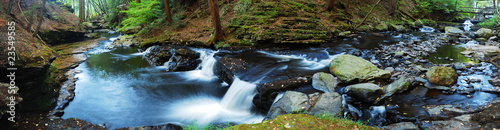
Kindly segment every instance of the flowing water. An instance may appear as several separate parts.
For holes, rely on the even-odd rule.
[[[109,50],[104,48],[115,40],[117,36],[111,36],[108,40],[100,41],[98,47],[87,52],[88,60],[74,69],[83,71],[76,75],[77,79],[74,100],[65,108],[63,118],[79,118],[95,124],[104,124],[111,129],[136,126],[158,125],[172,123],[181,125],[196,124],[200,125],[215,124],[230,124],[253,123],[261,122],[266,113],[260,113],[256,111],[252,103],[253,96],[257,93],[256,86],[262,83],[299,76],[310,75],[320,71],[327,72],[329,63],[338,54],[354,52],[360,56],[366,58],[370,56],[370,49],[385,45],[395,44],[401,41],[420,39],[422,34],[392,34],[388,33],[386,37],[379,37],[368,34],[363,34],[355,38],[346,38],[317,48],[265,51],[214,51],[209,49],[189,48],[200,54],[201,63],[196,70],[181,72],[167,72],[165,66],[151,66],[143,59],[143,55],[149,53],[149,49],[139,53],[137,48],[131,47]],[[395,96],[387,106],[363,106],[363,107],[348,105],[349,111],[356,111],[361,120],[368,121],[368,125],[381,125],[388,122],[398,122],[402,120],[393,120],[390,118],[403,117],[417,117],[422,110],[422,106],[436,104],[481,104],[496,99],[497,95],[483,92],[474,92],[471,97],[460,94],[444,94],[439,91],[428,89],[424,87],[418,87],[408,92]],[[221,81],[214,74],[213,70],[217,61],[220,57],[230,57],[243,59],[246,65],[250,67],[236,74],[234,81],[231,85]],[[430,56],[429,61],[433,63],[474,62],[458,53],[464,49],[459,45],[446,45],[439,49],[438,53]],[[481,73],[471,73],[462,75],[459,80],[472,77],[478,77],[483,80],[479,84],[486,84],[489,77]],[[309,92],[315,92],[310,85],[295,91]],[[395,116],[393,111],[400,112]],[[280,93],[277,100],[284,94]],[[476,87],[479,91],[482,87]],[[392,111],[390,115],[387,111]]]

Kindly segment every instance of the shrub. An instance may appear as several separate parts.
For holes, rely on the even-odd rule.
[[[120,30],[129,27],[131,27],[143,25],[151,23],[158,19],[162,14],[163,12],[160,6],[160,2],[155,0],[144,0],[140,2],[142,3],[137,3],[134,1],[129,2],[129,10],[119,11],[127,14],[128,18],[122,21],[121,24],[124,26],[119,29]]]

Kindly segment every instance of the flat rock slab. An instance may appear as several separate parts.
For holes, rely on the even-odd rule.
[[[419,127],[413,123],[411,122],[402,122],[400,123],[392,124],[384,127],[384,129],[389,130],[419,130]]]

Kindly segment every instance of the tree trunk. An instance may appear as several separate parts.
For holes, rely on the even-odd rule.
[[[85,1],[83,0],[79,0],[79,9],[80,23],[83,23],[85,19]]]
[[[335,6],[334,3],[335,5],[335,0],[329,0],[329,2],[327,6],[327,10],[330,11],[334,10]]]
[[[45,7],[45,4],[46,0],[43,0],[42,4],[42,8],[40,17],[39,22],[35,31],[33,35],[34,36],[36,36],[41,26],[43,19]]]
[[[215,34],[211,40],[208,44],[211,44],[216,42],[221,39],[222,35],[221,22],[220,23],[219,12],[218,5],[216,0],[209,0],[210,10],[211,8],[212,20],[215,31]]]
[[[35,3],[34,0],[31,0],[31,13],[29,17],[29,20],[26,30],[28,30],[28,32],[31,32],[31,27],[33,23],[33,19],[34,15],[35,11],[34,13],[35,9],[34,7]]]
[[[8,16],[11,12],[11,10],[14,3],[14,0],[9,0],[8,7],[6,13]]]
[[[361,23],[357,26],[356,26],[354,30],[355,30],[361,26],[366,20],[368,16],[372,13],[374,9],[381,1],[382,0],[379,0],[371,9],[369,13],[365,16]]]
[[[141,3],[141,1],[140,0],[136,0],[136,3]]]
[[[346,6],[344,10],[344,14],[347,14],[348,12],[348,10],[350,7],[349,8],[350,4],[350,0],[347,0],[346,2]]]
[[[165,11],[166,11],[167,20],[171,22],[172,20],[172,19],[169,7],[169,0],[164,0]]]
[[[394,14],[395,10],[394,6],[394,2],[393,1],[395,0],[388,0],[389,4],[389,14],[392,16]]]

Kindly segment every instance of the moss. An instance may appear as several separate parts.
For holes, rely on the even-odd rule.
[[[362,123],[356,123],[349,120],[336,118],[331,116],[323,116],[315,117],[311,115],[301,114],[288,114],[279,116],[272,120],[266,120],[261,123],[253,124],[242,124],[230,127],[229,130],[236,129],[254,129],[258,130],[267,129],[322,129],[359,129],[374,130],[378,130],[378,128],[363,125]]]

